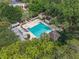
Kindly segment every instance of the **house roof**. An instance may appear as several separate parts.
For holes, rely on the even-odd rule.
[[[11,0],[13,4],[15,4],[20,0]]]

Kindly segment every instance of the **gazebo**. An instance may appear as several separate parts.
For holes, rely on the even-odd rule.
[[[57,41],[59,39],[60,35],[57,31],[53,31],[49,33],[51,39],[54,39],[52,40]]]

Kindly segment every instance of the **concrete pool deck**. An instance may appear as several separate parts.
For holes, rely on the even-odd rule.
[[[43,22],[41,20],[37,19],[33,21],[30,21],[27,23],[23,25],[21,25],[25,28],[31,28],[38,24],[39,22]]]
[[[24,37],[27,36],[27,34],[30,34],[30,37],[29,40],[32,40],[33,38],[38,38],[28,29],[31,28],[39,24],[40,22],[46,25],[46,26],[48,26],[49,28],[52,28],[47,24],[46,23],[39,19],[36,19],[32,21],[27,22],[26,24],[20,25],[12,29],[13,32],[15,32],[16,35],[18,35],[19,37],[22,41],[26,39]],[[27,31],[24,31],[23,28],[26,29]],[[19,32],[19,30],[21,31]],[[22,27],[24,27],[22,28]],[[27,32],[27,31],[29,31]],[[51,29],[52,30],[52,29]]]
[[[32,34],[33,33],[28,30],[28,28],[31,28],[38,24],[39,22],[41,22],[41,20],[37,19],[35,20],[27,22],[27,23],[22,25],[22,27],[21,27],[21,25],[18,26],[16,26],[15,27],[11,29],[16,35],[19,36],[20,39],[23,41],[25,40],[24,38],[27,34],[30,34],[30,37],[29,40],[30,40],[37,37],[34,34]],[[24,31],[23,28],[26,29],[27,31]],[[22,27],[24,27],[22,28]],[[28,32],[27,32],[28,31]]]

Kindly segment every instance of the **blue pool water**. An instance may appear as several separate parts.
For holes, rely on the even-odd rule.
[[[30,31],[38,38],[40,38],[42,34],[43,33],[47,32],[51,32],[52,31],[49,27],[42,23],[40,23],[35,26],[31,28],[29,28],[29,32]]]

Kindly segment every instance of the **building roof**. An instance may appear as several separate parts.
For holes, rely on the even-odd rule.
[[[19,0],[11,0],[13,4],[15,4],[19,2]]]

